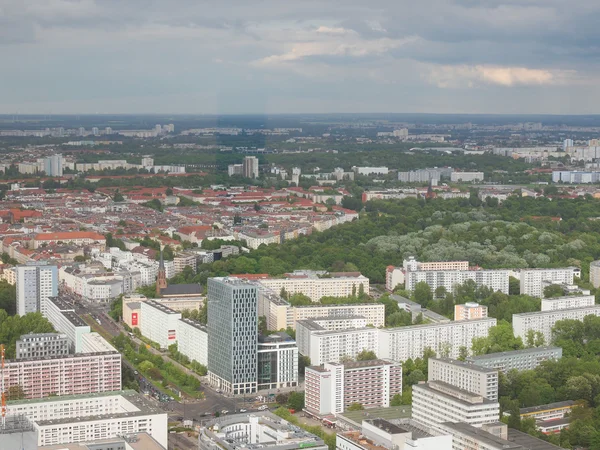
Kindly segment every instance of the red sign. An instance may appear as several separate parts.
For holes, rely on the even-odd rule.
[[[138,324],[138,314],[137,312],[133,312],[131,316],[131,320],[132,326],[137,326]]]
[[[168,340],[175,340],[176,338],[176,330],[168,330]]]

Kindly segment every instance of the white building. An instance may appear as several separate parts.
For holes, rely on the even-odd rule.
[[[589,279],[593,286],[596,288],[600,287],[600,260],[598,260],[590,263],[589,274]]]
[[[178,351],[182,354],[186,356],[192,361],[194,360],[203,365],[207,366],[208,350],[208,335],[206,327],[198,322],[188,319],[182,318],[177,321],[177,337]]]
[[[279,332],[264,336],[259,336],[257,350],[258,380],[258,390],[271,390],[298,386],[298,348],[296,342],[286,332]]]
[[[447,358],[430,358],[428,362],[428,381],[441,381],[482,396],[491,400],[498,400],[498,370],[490,368],[482,367],[456,360],[452,360]]]
[[[33,333],[31,334],[21,335],[19,340],[16,341],[15,355],[16,359],[35,358],[43,358],[57,356],[63,356],[69,354],[69,342],[66,334],[52,333]]]
[[[458,321],[444,323],[415,325],[397,328],[379,329],[379,349],[375,352],[379,357],[396,361],[405,361],[422,357],[426,349],[430,348],[442,357],[459,358],[460,347],[471,348],[473,337],[487,337],[491,327],[496,325],[496,318],[487,318],[478,320]]]
[[[143,336],[159,344],[162,349],[166,349],[171,345],[177,342],[177,332],[179,319],[181,319],[181,312],[177,312],[162,304],[152,300],[148,300],[141,303],[140,331]]]
[[[447,422],[463,422],[479,428],[485,424],[499,421],[500,406],[498,402],[487,399],[482,396],[456,387],[442,381],[431,381],[427,383],[414,385],[412,389],[412,418],[436,430],[440,430],[440,424]]]
[[[32,312],[40,312],[46,316],[46,303],[48,298],[58,295],[58,270],[56,265],[49,265],[45,263],[31,263],[26,265],[20,265],[15,267],[16,280],[17,314],[22,315]]]
[[[447,433],[434,432],[419,422],[409,419],[394,420],[394,423],[380,418],[364,420],[359,431],[337,432],[336,437],[336,450],[452,450],[452,436]]]
[[[595,305],[589,307],[525,313],[517,314],[513,314],[513,329],[515,337],[521,337],[524,343],[526,342],[528,331],[531,330],[542,333],[546,344],[552,343],[552,329],[558,320],[562,320],[569,319],[582,321],[586,316],[591,315],[600,316],[600,305]]]
[[[397,394],[402,394],[402,369],[400,364],[382,360],[371,360],[342,363],[326,363],[322,365],[307,367],[305,374],[305,407],[308,412],[320,416],[343,413],[350,405],[357,403],[366,408],[389,407],[391,399]]]
[[[249,178],[253,179],[258,178],[259,174],[259,162],[257,157],[253,156],[246,156],[243,161],[242,168],[242,174],[245,178]]]
[[[383,166],[379,167],[363,167],[353,166],[352,169],[357,175],[362,175],[366,176],[373,175],[387,175],[389,171],[389,169],[388,168]]]
[[[167,414],[153,405],[141,395],[134,391],[117,391],[93,394],[55,397],[37,400],[20,400],[7,402],[7,417],[23,414],[34,424],[38,439],[37,446],[66,445],[79,442],[97,441],[135,433],[146,432],[165,448],[167,448],[168,427],[167,422]]]
[[[568,268],[548,269],[522,269],[520,273],[520,295],[529,295],[535,297],[543,297],[543,292],[545,283],[556,284],[563,284],[572,285],[574,276],[580,274],[580,269],[573,267],[566,267]]]
[[[553,298],[543,298],[541,302],[541,311],[550,311],[564,309],[580,308],[584,307],[593,306],[595,303],[595,295],[584,295],[582,296],[569,296]]]
[[[500,352],[483,355],[467,357],[466,361],[475,365],[496,369],[501,372],[506,373],[514,369],[519,371],[528,370],[533,370],[544,361],[553,360],[559,360],[562,356],[562,348],[558,347],[533,347],[520,350],[505,352]]]
[[[455,305],[454,312],[454,321],[465,320],[471,320],[484,318],[488,318],[488,307],[484,305],[481,305],[475,302],[467,302],[464,304],[459,304]]]
[[[82,353],[82,336],[87,333],[90,333],[90,326],[87,324],[76,314],[74,309],[58,297],[50,297],[47,303],[46,317],[56,330],[66,335],[69,343],[70,351],[77,353]]]
[[[372,351],[377,355],[378,349],[378,329],[368,328],[345,329],[337,331],[328,331],[313,321],[309,320],[297,322],[296,337],[300,353],[306,356],[310,357],[311,363],[317,365],[330,362],[340,362],[343,358],[348,357],[355,358],[362,350]]]
[[[258,280],[260,284],[278,293],[283,289],[289,294],[301,293],[311,298],[314,302],[318,302],[322,297],[347,297],[359,293],[361,285],[363,290],[367,295],[369,292],[369,279],[359,273],[332,273],[309,271],[296,271],[283,278],[267,278]]]
[[[454,271],[407,271],[405,275],[406,279],[405,284],[406,291],[414,291],[416,284],[420,282],[426,282],[434,292],[438,287],[444,287],[447,292],[453,292],[456,285],[465,283],[468,279],[475,282],[477,286],[485,286],[493,290],[508,294],[509,290],[509,270],[458,270]]]
[[[363,304],[349,304],[345,305],[335,304],[314,306],[310,305],[303,306],[291,307],[291,318],[292,322],[287,325],[294,329],[296,322],[300,320],[313,319],[323,320],[327,318],[335,319],[341,317],[359,316],[364,318],[367,325],[372,326],[376,328],[383,327],[385,323],[385,305],[377,303],[367,303]]]
[[[558,450],[560,448],[546,442],[538,439],[535,447],[531,446],[525,447],[516,442],[508,440],[508,434],[507,425],[500,422],[485,424],[478,428],[466,423],[458,422],[447,422],[437,426],[442,431],[452,435],[452,450],[528,450]],[[537,440],[533,436],[529,436],[533,440]]]
[[[469,182],[484,181],[484,172],[459,172],[455,171],[451,173],[450,178],[452,182]]]

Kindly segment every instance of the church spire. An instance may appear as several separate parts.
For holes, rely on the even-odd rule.
[[[160,252],[160,257],[158,270],[156,284],[156,293],[157,297],[161,297],[161,290],[166,288],[168,285],[166,276],[166,272],[164,264],[163,253],[162,246]]]

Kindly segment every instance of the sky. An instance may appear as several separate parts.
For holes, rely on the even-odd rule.
[[[373,112],[545,114],[600,114],[600,0],[587,0],[160,0],[0,0],[0,114],[132,113],[209,114],[269,113],[366,113]]]

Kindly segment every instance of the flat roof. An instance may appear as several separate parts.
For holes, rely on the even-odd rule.
[[[73,311],[61,311],[62,315],[74,325],[77,327],[81,327],[90,326],[82,319]]]
[[[496,373],[499,371],[496,369],[494,369],[476,365],[470,363],[457,360],[449,358],[430,358],[434,361],[439,361],[467,369],[483,373]]]
[[[522,432],[512,428],[508,428],[508,441],[512,442],[521,446],[528,450],[562,450],[562,448],[554,445],[550,443],[534,437]]]
[[[25,334],[20,336],[19,340],[22,341],[28,339],[38,338],[43,337],[55,337],[58,339],[65,339],[67,338],[66,334],[56,332],[58,333],[31,333]]]
[[[531,406],[533,407],[521,408],[519,410],[521,415],[526,414],[542,411],[556,409],[561,408],[572,407],[576,405],[576,402],[572,400],[566,400],[568,401],[557,402],[541,405]]]
[[[467,357],[467,361],[471,361],[488,360],[504,357],[516,356],[520,355],[541,353],[547,351],[558,350],[562,351],[562,348],[558,347],[548,346],[542,347],[535,347],[518,350],[502,352],[491,353],[483,355],[473,356]]]
[[[544,315],[549,315],[559,313],[563,313],[571,311],[586,311],[586,310],[590,311],[594,311],[600,309],[600,305],[591,305],[583,307],[575,308],[568,308],[555,310],[545,311],[539,311],[524,313],[513,314],[513,318],[516,317],[541,316]]]
[[[496,404],[498,403],[480,395],[444,382],[435,380],[437,381],[429,381],[426,383],[420,383],[413,386],[413,388],[421,388],[451,400],[462,404],[466,406],[479,405],[485,405]],[[444,390],[437,389],[433,386],[438,386]],[[472,398],[474,401],[470,401],[465,398]],[[465,397],[463,399],[452,394]]]
[[[396,406],[384,408],[370,408],[365,410],[353,411],[346,411],[342,414],[337,415],[341,419],[353,422],[359,426],[362,422],[362,420],[369,418],[380,418],[388,420],[406,418],[410,418],[412,414],[412,407],[408,405],[404,405],[400,406]]]
[[[364,420],[378,428],[386,431],[387,432],[392,434],[407,433],[410,431],[403,428],[384,419],[380,418],[373,418],[375,419],[370,419]]]
[[[145,302],[142,302],[142,305],[147,305],[155,308],[167,314],[181,314],[181,312],[176,311],[161,303],[154,300],[149,300]]]
[[[207,327],[201,323],[197,321],[187,318],[181,318],[179,320],[202,331],[207,332]]]
[[[482,429],[463,422],[445,422],[440,425],[442,426],[457,431],[460,433],[468,436],[475,440],[480,441],[490,446],[505,450],[512,450],[510,449],[519,450],[524,448],[520,445],[503,439]]]

